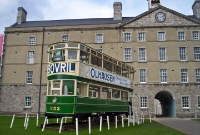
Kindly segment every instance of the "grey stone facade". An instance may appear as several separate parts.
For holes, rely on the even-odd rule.
[[[20,24],[26,21],[27,12],[23,7],[19,7],[18,10],[17,18],[16,22],[19,24]]]

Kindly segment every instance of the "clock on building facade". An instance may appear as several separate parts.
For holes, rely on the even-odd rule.
[[[166,16],[163,12],[159,12],[155,15],[155,19],[159,22],[164,22],[166,20]]]

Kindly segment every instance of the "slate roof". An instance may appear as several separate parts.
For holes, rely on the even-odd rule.
[[[81,19],[73,19],[57,20],[53,20],[35,21],[27,21],[21,24],[18,24],[16,23],[9,27],[21,28],[19,27],[40,27],[57,26],[64,26],[81,25],[92,25],[109,24],[116,24],[120,23],[121,24],[117,26],[120,27],[125,25],[146,15],[161,8],[169,12],[173,13],[177,15],[185,18],[191,21],[198,23],[200,23],[200,19],[193,15],[185,15],[170,9],[165,7],[161,5],[157,6],[159,7],[154,8],[143,13],[135,17],[122,17],[122,20],[113,20],[113,18],[99,18]]]
[[[38,21],[28,21],[21,24],[19,24],[15,23],[15,24],[10,27],[13,27],[17,28],[24,27],[39,27],[56,26],[62,26],[83,25],[93,25],[98,24],[96,25],[103,24],[115,24],[127,22],[129,20],[133,18],[134,17],[123,17],[122,20],[113,20],[113,18],[99,18],[83,19],[74,19],[58,20],[54,20]]]

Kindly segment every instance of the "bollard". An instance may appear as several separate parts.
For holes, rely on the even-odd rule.
[[[140,124],[139,121],[139,115],[135,116],[137,117],[137,121],[138,125]]]
[[[42,133],[44,130],[46,125],[47,117],[45,117],[44,124],[43,123]]]
[[[15,114],[13,114],[13,117],[11,123],[10,128],[12,128],[14,122],[15,116]]]
[[[26,112],[24,123],[24,128],[26,125],[26,123],[27,119],[26,121],[27,117],[27,113]]]
[[[135,116],[133,114],[133,126],[135,126]]]
[[[26,123],[25,129],[27,129],[29,121],[29,115],[28,115]]]
[[[89,134],[91,134],[91,119],[92,118],[88,117],[89,129]]]
[[[100,133],[102,130],[102,116],[100,116]]]
[[[122,115],[122,127],[124,127],[124,120]]]
[[[57,124],[58,122],[58,117],[57,119]]]
[[[150,120],[150,124],[151,122],[151,114],[149,114]]]
[[[76,118],[76,135],[78,135],[78,118]]]
[[[115,127],[117,130],[117,116],[115,116]]]
[[[38,113],[37,115],[36,122],[36,126],[38,126]]]
[[[107,120],[108,130],[110,130],[109,117],[110,116],[107,116]]]
[[[143,116],[143,124],[144,122],[144,114]]]
[[[65,124],[67,121],[67,116],[65,119]]]
[[[61,121],[59,131],[60,134],[62,130],[63,118],[62,116]]]
[[[128,126],[130,126],[130,118],[128,114]]]

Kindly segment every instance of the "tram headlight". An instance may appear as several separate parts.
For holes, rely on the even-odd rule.
[[[52,102],[55,103],[57,102],[57,98],[55,97],[53,97]]]

